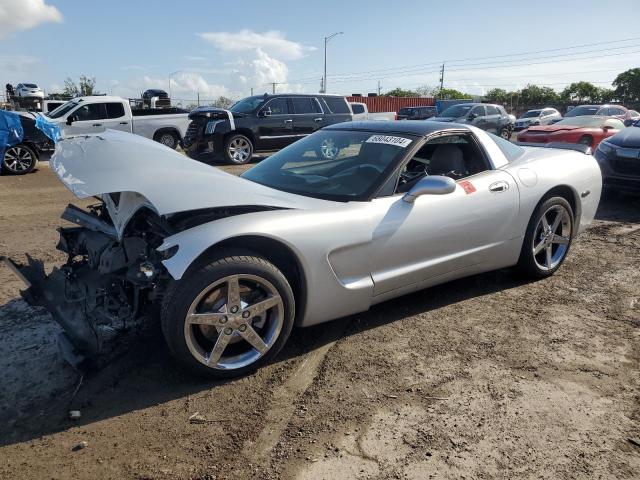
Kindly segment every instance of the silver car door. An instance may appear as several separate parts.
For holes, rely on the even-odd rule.
[[[425,195],[417,198],[413,204],[405,203],[401,195],[373,200],[386,211],[373,233],[373,257],[371,261],[372,277],[374,281],[374,296],[408,285],[474,265],[484,264],[486,270],[503,267],[508,260],[505,254],[513,249],[515,236],[514,226],[519,207],[519,193],[516,183],[509,174],[501,170],[488,170],[459,181],[455,192],[444,195]]]

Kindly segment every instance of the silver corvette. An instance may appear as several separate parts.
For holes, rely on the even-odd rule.
[[[85,210],[69,205],[61,217],[76,225],[60,229],[59,249],[69,255],[67,263],[46,275],[42,263],[30,258],[28,265],[6,262],[29,286],[22,294],[30,303],[46,307],[63,328],[60,340],[70,359],[92,361],[114,336],[147,320],[158,319],[173,356],[192,370],[214,377],[240,376],[272,359],[284,345],[294,325],[309,326],[366,310],[374,304],[443,282],[499,268],[516,267],[529,276],[541,278],[554,274],[566,257],[573,239],[593,220],[601,193],[601,171],[586,147],[562,145],[518,146],[470,126],[432,122],[349,122],[325,128],[276,153],[238,177],[187,158],[155,142],[116,131],[60,140],[50,164],[62,182],[79,198],[97,197],[97,203]]]

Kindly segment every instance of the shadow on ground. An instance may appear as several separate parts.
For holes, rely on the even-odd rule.
[[[26,441],[73,427],[85,425],[215,388],[227,382],[209,381],[194,377],[177,365],[169,355],[159,329],[154,325],[123,340],[118,349],[123,352],[110,359],[102,369],[89,373],[81,380],[79,374],[76,380],[63,391],[52,391],[50,395],[29,406],[26,413],[13,422],[3,422],[0,426],[0,446]],[[375,306],[370,311],[317,326],[294,330],[286,346],[275,362],[280,363],[305,354],[335,340],[398,321],[416,314],[431,312],[450,304],[519,286],[525,283],[508,271],[498,271],[472,277],[422,291]],[[68,410],[79,409],[84,413],[80,422],[70,422],[67,417]],[[48,378],[41,378],[29,371],[35,382],[47,382]],[[253,381],[255,375],[243,380],[231,380],[228,382]],[[0,312],[11,307],[7,304],[0,307]],[[340,328],[343,322],[348,322],[347,328]],[[81,382],[80,387],[74,397],[77,384]],[[31,355],[28,350],[23,355]]]

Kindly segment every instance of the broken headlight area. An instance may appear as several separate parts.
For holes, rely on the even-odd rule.
[[[17,267],[18,271],[30,285],[21,295],[32,305],[45,307],[64,330],[61,346],[66,358],[74,365],[86,359],[91,360],[104,350],[106,345],[120,334],[142,324],[152,311],[152,304],[157,304],[171,279],[161,263],[168,253],[155,250],[171,232],[160,217],[146,209],[139,210],[129,222],[121,240],[117,236],[104,205],[92,206],[87,212],[69,204],[61,217],[78,226],[59,229],[60,237],[57,249],[67,254],[67,260],[63,266],[54,268],[47,276],[42,262],[29,258],[29,265]]]

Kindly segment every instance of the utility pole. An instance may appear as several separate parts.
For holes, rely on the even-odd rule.
[[[379,97],[381,93],[381,84],[379,80],[378,81],[378,84],[377,91]]]
[[[276,92],[276,87],[277,83],[276,82],[272,82],[272,93],[275,94]]]
[[[440,72],[440,91],[444,90],[443,89],[444,74],[445,68],[445,63],[443,62]]]
[[[200,101],[199,92],[197,92],[197,105],[199,108],[200,104]]]
[[[321,94],[322,93],[326,93],[327,87],[327,43],[333,38],[338,35],[343,34],[345,33],[343,32],[337,32],[325,37],[324,38],[324,65],[323,86]]]
[[[250,92],[251,92],[251,96],[255,95],[254,94],[254,89],[255,88],[251,87]]]
[[[177,70],[175,71],[170,73],[169,76],[169,98],[171,98],[171,77],[176,74],[181,72],[181,70]]]
[[[324,77],[320,79],[320,88],[319,93],[324,93]]]

